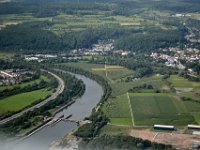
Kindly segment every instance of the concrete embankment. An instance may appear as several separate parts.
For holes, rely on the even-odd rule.
[[[47,126],[47,125],[52,119],[53,118],[49,118],[41,124],[37,126],[25,134],[26,137],[30,137],[32,135],[46,126]]]
[[[75,100],[73,100],[71,101],[67,104],[63,106],[54,112],[52,116],[54,116],[58,113],[62,111],[64,109],[70,106],[74,103],[75,103]]]

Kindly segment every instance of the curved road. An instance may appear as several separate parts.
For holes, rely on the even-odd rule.
[[[33,110],[40,107],[44,105],[50,101],[55,99],[60,94],[64,91],[65,86],[64,82],[60,77],[55,74],[51,72],[47,72],[50,74],[55,77],[58,82],[58,86],[55,93],[46,99],[39,103],[20,112],[13,115],[9,117],[2,120],[0,120],[0,125],[4,124],[12,120],[17,118],[30,111],[34,111]],[[44,69],[43,71],[45,71]]]

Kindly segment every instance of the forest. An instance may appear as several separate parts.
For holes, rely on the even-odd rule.
[[[166,30],[168,31],[162,30],[152,31],[146,33],[142,33],[125,35],[115,41],[115,48],[117,49],[121,49],[130,50],[135,52],[142,51],[148,51],[157,49],[161,48],[172,47],[182,44],[185,42],[186,42],[184,38],[184,33],[180,32],[182,31]]]
[[[3,3],[0,7],[0,14],[1,16],[0,23],[4,23],[6,17],[16,15],[21,17],[25,17],[28,21],[17,23],[14,25],[8,25],[0,31],[0,49],[6,51],[14,51],[19,50],[25,52],[33,52],[38,51],[42,52],[49,51],[55,52],[56,51],[63,51],[81,48],[89,48],[99,40],[115,39],[115,44],[114,42],[115,49],[119,49],[130,50],[135,52],[142,51],[148,52],[156,49],[185,44],[184,34],[185,35],[187,31],[181,24],[181,20],[172,18],[162,18],[156,14],[155,16],[156,11],[161,11],[161,9],[167,11],[170,15],[178,13],[195,12],[199,10],[199,4],[194,0],[191,4],[188,0],[169,1],[169,5],[165,5],[166,1],[133,1],[135,2],[130,1],[114,0],[110,1],[104,0],[100,0],[95,3],[90,0],[84,0],[76,2],[70,0],[66,1],[58,0],[44,1],[21,0],[17,2]],[[96,24],[94,25],[86,26],[88,17],[98,18],[100,22],[108,21],[108,23],[101,25],[96,20],[90,20]],[[187,24],[198,28],[198,21],[195,19],[188,19]],[[120,24],[132,22],[140,23],[142,27],[132,26],[124,26]],[[81,17],[86,17],[85,23],[78,23],[81,21]],[[163,23],[159,27],[155,26],[152,26],[152,23],[157,24]],[[146,12],[153,13],[154,17],[146,14]],[[118,22],[113,23],[118,16],[119,18]],[[67,18],[72,15],[72,19]],[[79,19],[71,20],[78,17]],[[163,29],[167,26],[170,28]]]

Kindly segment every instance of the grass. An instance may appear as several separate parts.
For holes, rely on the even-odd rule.
[[[102,11],[96,10],[90,10],[92,11],[86,10],[80,10],[77,12],[83,13],[88,15],[74,15],[62,13],[62,12],[56,16],[52,17],[48,17],[40,18],[34,17],[31,13],[13,14],[0,15],[1,19],[2,18],[3,22],[0,26],[5,27],[10,24],[16,24],[33,21],[49,21],[53,23],[53,26],[45,28],[43,29],[49,30],[57,34],[62,34],[66,32],[77,31],[81,31],[85,30],[89,28],[98,28],[104,26],[127,26],[127,28],[137,29],[141,29],[148,25],[155,25],[157,22],[147,19],[147,16],[128,16],[130,17],[120,15],[116,16],[117,15],[110,15],[113,13],[110,11],[106,11],[100,10]],[[165,26],[162,24],[158,25],[161,26]]]
[[[162,93],[161,94],[153,93],[136,93],[134,94],[130,94],[131,100],[131,105],[132,105],[135,122],[136,125],[146,125],[151,126],[154,124],[166,124],[179,125],[186,125],[189,123],[195,122],[195,121],[192,115],[190,114],[185,106],[182,101],[179,101],[171,95]]]
[[[200,83],[196,82],[192,82],[178,76],[171,76],[169,80],[172,84],[172,86],[182,87],[183,88],[192,87],[193,91],[189,93],[184,93],[178,94],[174,93],[170,93],[170,85],[164,80],[162,80],[162,76],[152,75],[154,76],[146,77],[134,81],[126,82],[123,80],[135,72],[126,68],[118,66],[107,66],[108,70],[108,78],[106,78],[105,73],[105,69],[103,64],[76,63],[67,63],[63,65],[81,68],[104,77],[108,81],[112,88],[112,94],[108,101],[104,103],[102,109],[105,113],[110,119],[110,124],[120,126],[127,126],[131,127],[132,123],[129,105],[128,100],[126,94],[130,89],[134,87],[139,86],[145,83],[150,84],[156,89],[162,90],[167,89],[168,93],[157,93],[153,90],[140,90],[141,93],[130,93],[131,104],[133,111],[134,122],[136,126],[151,126],[154,124],[171,124],[180,127],[182,127],[190,123],[200,123],[200,117],[198,116],[200,112],[200,104],[194,102],[190,102],[182,101],[180,97],[183,96],[192,96],[197,99],[200,98],[194,94],[196,93],[200,93],[199,88]]]
[[[108,76],[106,78],[106,73],[104,64],[98,64],[82,63],[66,63],[65,65],[69,66],[83,69],[99,75],[103,77],[110,82],[114,82],[121,79],[134,74],[134,71],[128,69],[121,66],[119,66],[107,65],[106,69],[107,69]]]
[[[188,101],[184,101],[184,103],[187,108],[190,112],[200,112],[200,104],[195,102]]]
[[[124,126],[118,126],[110,125],[106,125],[105,127],[101,129],[100,134],[103,135],[127,135],[131,129],[130,127]]]
[[[0,103],[0,112],[4,112],[9,111],[13,112],[18,111],[24,108],[41,99],[41,100],[46,98],[47,96],[51,95],[53,91],[51,90],[49,90],[45,88],[43,89],[42,89],[30,92],[19,94],[12,96],[6,98],[1,100]]]
[[[170,77],[170,81],[171,81],[173,86],[176,87],[184,87],[182,88],[192,87],[193,88],[200,87],[200,82],[193,82],[183,78],[184,77],[176,76],[178,75],[173,75],[171,76]]]
[[[111,118],[111,125],[118,125],[127,126],[131,126],[132,125],[132,121],[131,118]]]
[[[43,80],[47,82],[51,82],[50,81],[46,76],[40,76],[40,78],[32,81],[19,84],[15,85],[7,86],[0,86],[0,92],[6,89],[10,90],[15,88],[16,87],[24,88],[24,87],[35,84],[38,84]]]
[[[104,104],[103,110],[108,117],[110,118],[111,122],[111,124],[120,125],[131,125],[132,123],[130,111],[128,102],[127,95],[125,94],[120,96],[119,96],[115,98],[110,99],[109,102]]]
[[[160,76],[152,76],[150,77],[146,77],[139,80],[134,81],[130,82],[120,82],[112,83],[111,86],[113,90],[112,93],[113,96],[116,96],[124,94],[128,92],[129,90],[130,89],[137,86],[144,84],[144,83],[149,84],[150,84],[156,88],[160,89],[165,85],[164,81],[162,81]]]
[[[200,101],[199,95],[195,94],[197,93],[192,92],[189,92],[185,93],[180,93],[179,95],[182,97],[190,98],[194,100],[199,100]]]

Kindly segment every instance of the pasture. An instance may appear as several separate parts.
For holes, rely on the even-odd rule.
[[[133,112],[134,122],[136,126],[151,126],[154,124],[170,124],[174,125],[178,127],[182,127],[190,123],[200,123],[200,117],[198,116],[200,113],[200,103],[186,101],[182,101],[181,98],[182,96],[189,97],[193,98],[197,100],[199,98],[194,94],[199,92],[199,85],[200,83],[196,82],[189,81],[181,77],[173,75],[168,80],[173,85],[171,86],[185,88],[191,87],[193,88],[192,92],[182,93],[178,94],[172,92],[169,83],[165,80],[163,80],[161,75],[155,75],[128,82],[125,82],[123,79],[129,76],[135,72],[126,68],[118,66],[107,66],[108,77],[105,76],[105,68],[104,64],[75,63],[65,63],[64,65],[81,68],[104,77],[109,83],[112,89],[112,95],[104,105],[102,109],[111,121],[110,124],[114,125],[127,126],[132,126],[132,120],[129,106],[128,101],[126,94],[131,88],[145,84],[150,84],[155,88],[152,90],[141,90],[140,93],[130,93],[131,105]],[[168,93],[155,93],[154,89],[158,89]]]
[[[129,107],[129,105],[128,101],[127,96],[126,94],[119,96],[115,98],[110,98],[108,102],[104,104],[103,108],[102,108],[106,115],[110,118],[111,122],[111,124],[116,125],[128,125],[128,126],[132,125],[131,114]]]
[[[53,90],[49,90],[45,88],[43,89],[42,89],[30,92],[19,94],[5,98],[5,99],[0,100],[0,113],[4,113],[9,111],[12,112],[18,111],[21,110],[39,100],[43,100],[44,99],[48,96],[50,96],[53,92]]]
[[[66,63],[65,65],[69,66],[83,69],[91,72],[101,76],[103,77],[110,82],[114,83],[116,80],[116,82],[126,77],[134,74],[134,71],[128,69],[121,66],[107,65],[105,69],[105,64],[98,64],[82,63]],[[107,78],[106,75],[106,71],[107,69]]]
[[[195,123],[195,118],[191,115],[183,102],[177,99],[171,95],[162,93],[133,93],[135,94],[130,94],[132,110],[133,110],[134,120],[136,125],[144,125],[151,126],[154,124],[170,124],[180,126],[186,125],[190,123]]]
[[[192,87],[193,88],[200,87],[200,82],[193,82],[183,78],[184,77],[182,77],[175,75],[171,75],[170,77],[170,81],[172,84],[172,86],[177,87],[182,87],[187,88]]]
[[[154,87],[158,89],[162,89],[165,86],[167,86],[163,80],[162,82],[161,76],[152,76],[150,77],[145,77],[141,79],[130,82],[121,82],[111,83],[111,86],[113,90],[112,93],[113,96],[121,95],[127,93],[129,90],[130,89],[136,86],[139,86],[145,83],[147,84],[151,84]]]

